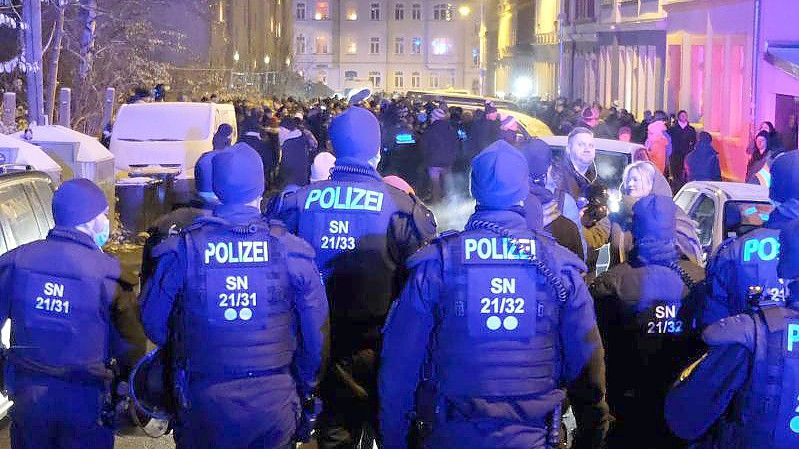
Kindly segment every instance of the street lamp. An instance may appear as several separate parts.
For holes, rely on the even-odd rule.
[[[240,59],[240,55],[238,51],[235,51],[234,55],[233,53],[233,58],[236,63],[238,63]]]
[[[286,57],[285,62],[286,65],[289,66],[291,61],[290,58],[291,57]]]
[[[271,59],[269,55],[266,55],[263,60],[265,64],[269,64]]]
[[[458,8],[458,11],[461,17],[468,17],[471,12],[471,8],[467,5],[463,5]]]

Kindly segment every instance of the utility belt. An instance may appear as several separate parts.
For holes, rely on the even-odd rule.
[[[439,427],[453,421],[468,421],[474,417],[463,413],[453,406],[446,396],[440,393],[436,382],[432,380],[423,380],[416,391],[416,410],[413,416],[413,428],[411,434],[412,447],[422,448],[425,440]],[[562,406],[559,402],[552,411],[544,419],[544,429],[546,433],[546,449],[556,449],[561,447],[561,438]]]
[[[4,354],[4,362],[9,364],[15,376],[21,375],[40,376],[55,378],[67,382],[74,382],[84,384],[96,384],[99,386],[109,386],[114,379],[114,372],[111,367],[116,364],[116,360],[112,359],[103,366],[71,367],[58,367],[31,360],[27,358],[15,355],[13,351],[6,351]],[[13,385],[5,385],[3,386],[13,388]],[[10,383],[14,383],[12,378]]]

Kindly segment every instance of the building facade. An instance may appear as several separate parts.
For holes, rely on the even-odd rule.
[[[668,110],[686,109],[691,120],[713,135],[714,145],[720,153],[724,175],[734,179],[742,179],[745,174],[747,159],[746,149],[763,120],[774,123],[786,143],[796,142],[796,127],[789,124],[799,112],[799,70],[795,70],[799,61],[799,36],[795,28],[799,20],[799,9],[789,7],[781,0],[661,0],[668,15],[665,97]]]
[[[230,87],[244,87],[266,93],[274,82],[277,74],[285,71],[291,64],[291,0],[208,0],[203,2],[178,0],[151,10],[151,22],[158,28],[174,31],[182,37],[182,48],[161,48],[161,58],[176,67],[175,75],[193,80],[215,78],[218,83]]]
[[[348,89],[367,86],[379,91],[400,92],[415,89],[432,89],[455,88],[477,93],[481,92],[480,51],[480,6],[467,3],[454,4],[431,0],[292,0],[292,40],[293,68],[308,80],[322,82],[335,91],[342,92]]]

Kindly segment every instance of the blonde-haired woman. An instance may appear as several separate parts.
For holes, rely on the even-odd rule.
[[[672,197],[672,192],[667,180],[658,170],[653,163],[646,161],[638,161],[627,166],[623,172],[621,189],[622,199],[619,212],[611,214],[610,265],[626,262],[629,258],[628,254],[632,247],[631,227],[632,223],[632,207],[639,198],[652,194]],[[675,244],[679,252],[687,259],[702,264],[702,248],[693,222],[681,209],[677,208],[677,238]]]

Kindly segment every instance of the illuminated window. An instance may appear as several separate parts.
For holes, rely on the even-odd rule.
[[[395,19],[396,21],[400,21],[404,20],[404,4],[398,2],[395,6]]]
[[[413,72],[411,76],[411,87],[413,88],[417,88],[421,87],[420,84],[420,73],[418,72]]]
[[[369,72],[369,80],[373,88],[376,88],[381,87],[382,80],[381,75],[381,73],[376,71],[371,71],[373,72]]]
[[[438,88],[439,86],[439,77],[437,73],[433,72],[430,74],[429,83],[429,87],[434,88]]]
[[[370,39],[370,54],[379,54],[380,52],[380,38],[378,37],[373,37],[371,38]]]
[[[315,11],[314,16],[314,20],[329,20],[329,3],[325,1],[326,2],[317,2]]]
[[[319,83],[326,84],[327,82],[327,73],[324,71],[319,71],[317,75],[317,79]]]
[[[224,1],[220,0],[218,3],[218,22],[223,23],[225,20],[225,16],[224,11],[225,13]]]
[[[395,71],[394,74],[394,86],[397,88],[403,88],[404,86],[404,82],[403,73],[400,71]]]
[[[380,4],[378,3],[371,3],[370,6],[370,19],[373,21],[379,21],[380,19]]]
[[[434,20],[439,21],[451,21],[452,17],[452,9],[451,5],[447,4],[436,4],[433,8],[433,16]]]
[[[412,41],[412,54],[417,55],[421,54],[422,45],[422,41],[421,37],[414,37]]]
[[[346,50],[347,54],[356,54],[357,52],[357,45],[356,41],[353,39],[348,42]]]
[[[421,4],[416,3],[412,5],[412,20],[421,20]]]
[[[353,5],[348,5],[347,8],[346,16],[346,20],[351,21],[356,21],[358,16],[357,11],[357,6]]]
[[[276,35],[279,39],[280,38],[282,33],[281,34],[282,28],[282,23],[278,22],[277,27]]]
[[[315,54],[329,54],[328,42],[325,36],[317,36],[315,40]]]
[[[295,38],[296,43],[295,50],[296,54],[305,54],[306,50],[306,39],[304,35],[300,34]]]
[[[431,43],[433,55],[447,55],[451,54],[453,45],[451,39],[447,38],[434,38]]]
[[[296,10],[296,19],[299,20],[305,20],[306,18],[306,7],[305,3],[297,3]]]
[[[404,53],[404,38],[402,37],[396,37],[395,40],[395,46],[394,50],[396,55],[403,55]]]

